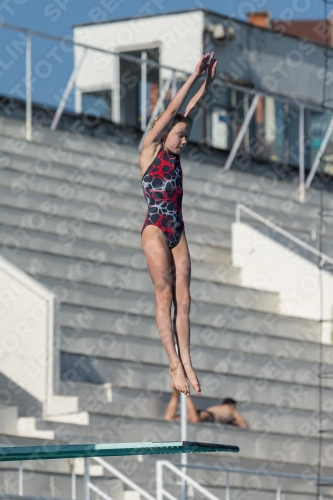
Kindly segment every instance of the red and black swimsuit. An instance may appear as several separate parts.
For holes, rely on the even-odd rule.
[[[175,155],[170,155],[163,147],[151,165],[147,169],[141,180],[143,192],[147,202],[148,209],[141,233],[147,225],[153,225],[159,227],[165,235],[168,245],[170,249],[176,246],[179,242],[182,233],[184,229],[184,224],[182,214],[182,200],[183,196],[182,179],[182,171],[179,156]]]

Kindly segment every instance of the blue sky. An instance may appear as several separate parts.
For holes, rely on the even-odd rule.
[[[72,25],[82,23],[96,21],[98,17],[112,19],[198,8],[204,8],[240,19],[245,20],[247,10],[270,10],[274,19],[287,18],[308,19],[323,19],[325,12],[324,0],[182,0],[181,4],[178,0],[55,0],[39,2],[35,0],[6,0],[0,3],[0,37],[1,42],[0,61],[0,94],[24,95],[25,56],[24,51],[24,35],[3,28],[3,23],[32,29],[62,37],[67,36],[72,37]],[[38,69],[38,77],[34,83],[33,96],[34,101],[56,106],[62,92],[70,75],[73,60],[72,52],[65,47],[52,50],[55,46],[54,42],[43,40],[34,36],[33,41],[33,69],[41,61],[47,57],[49,64],[39,64]],[[73,95],[67,104],[69,109],[73,109]]]

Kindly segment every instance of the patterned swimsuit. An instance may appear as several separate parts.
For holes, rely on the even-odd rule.
[[[153,225],[159,227],[165,235],[169,248],[174,248],[179,242],[182,233],[184,229],[184,224],[182,214],[182,199],[183,195],[182,180],[182,171],[180,161],[178,155],[170,155],[163,147],[151,165],[148,168],[143,176],[141,181],[143,192],[147,202],[148,209],[142,229],[141,234],[147,225]]]

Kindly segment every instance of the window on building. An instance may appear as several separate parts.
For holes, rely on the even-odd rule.
[[[110,120],[112,119],[112,107],[111,90],[103,90],[99,91],[89,92],[82,93],[82,111],[84,114],[91,115]]]

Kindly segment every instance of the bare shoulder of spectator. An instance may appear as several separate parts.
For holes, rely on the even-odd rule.
[[[231,425],[247,428],[249,427],[249,424],[247,420],[234,408],[233,415],[233,420],[231,421]]]

